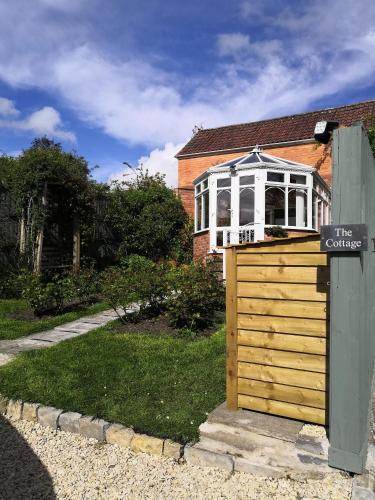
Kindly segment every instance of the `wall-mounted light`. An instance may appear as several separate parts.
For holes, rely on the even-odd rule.
[[[339,122],[333,121],[320,121],[316,123],[314,131],[314,139],[318,142],[322,143],[323,144],[328,144],[332,135],[333,130],[339,127]]]

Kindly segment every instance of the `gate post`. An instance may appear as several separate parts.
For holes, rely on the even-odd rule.
[[[227,353],[226,379],[227,401],[227,408],[231,410],[238,410],[238,393],[237,386],[238,382],[237,367],[237,260],[236,247],[229,247],[225,249],[226,267],[226,345]]]
[[[374,365],[375,285],[375,254],[369,246],[369,251],[332,253],[330,261],[331,267],[331,309],[329,387],[329,437],[330,441],[329,464],[333,467],[361,474],[366,462],[371,395],[371,384]],[[360,124],[351,127],[338,129],[334,132],[333,147],[333,177],[332,224],[367,224],[370,242],[375,235],[375,163],[366,133]]]

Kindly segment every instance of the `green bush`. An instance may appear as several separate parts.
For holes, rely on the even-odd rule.
[[[269,236],[276,238],[281,238],[288,237],[288,231],[283,228],[280,226],[273,226],[265,228],[265,233],[268,237]]]
[[[22,295],[29,303],[34,312],[39,315],[49,311],[51,311],[59,313],[73,302],[79,303],[77,305],[95,301],[100,291],[100,287],[97,273],[90,270],[85,270],[80,273],[76,274],[70,272],[61,274],[56,274],[51,277],[26,273],[25,273],[18,278],[22,284]]]
[[[115,309],[122,308],[126,309],[132,304],[137,303],[140,307],[140,312],[143,313],[147,310],[155,314],[159,313],[162,309],[164,303],[169,291],[167,278],[168,270],[167,264],[157,264],[146,258],[138,255],[133,255],[122,261],[121,266],[107,269],[102,275],[102,291],[104,299]]]
[[[169,273],[169,280],[171,292],[166,302],[167,311],[171,324],[175,327],[192,331],[199,331],[212,325],[215,321],[215,313],[224,308],[224,287],[217,274],[214,263],[208,262],[207,264],[199,263],[193,263],[189,265],[178,268]]]

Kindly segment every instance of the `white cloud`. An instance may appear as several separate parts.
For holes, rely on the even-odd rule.
[[[217,42],[219,54],[224,56],[247,52],[250,47],[250,36],[242,33],[223,33],[218,36]]]
[[[17,116],[20,112],[17,110],[13,101],[6,98],[0,97],[0,116]]]
[[[350,0],[315,0],[298,4],[294,12],[283,3],[270,0],[243,2],[243,22],[247,22],[249,34],[258,25],[266,26],[267,30],[263,38],[250,39],[247,33],[225,33],[218,42],[223,54],[239,51],[246,56],[223,60],[219,59],[209,78],[192,75],[193,85],[184,74],[177,75],[160,68],[145,55],[142,61],[124,48],[118,57],[98,45],[98,36],[86,20],[87,12],[78,10],[91,0],[76,3],[71,0],[59,0],[58,5],[64,8],[64,15],[57,15],[49,0],[40,0],[29,10],[27,0],[13,0],[13,2],[0,2],[0,78],[13,87],[36,88],[51,92],[72,109],[80,119],[114,137],[129,143],[146,145],[155,150],[168,142],[177,144],[189,139],[194,124],[201,123],[206,127],[253,120],[285,113],[303,111],[316,100],[344,91],[373,83],[375,76],[375,38],[374,34],[375,4],[372,0],[357,2]],[[44,110],[43,114],[22,122],[24,127],[42,127],[48,116],[54,125],[52,130],[66,137],[58,113]],[[69,11],[74,5],[78,9],[69,18]],[[278,5],[277,15],[270,5]],[[28,16],[19,15],[27,9]]]
[[[147,156],[142,156],[138,162],[138,168],[142,167],[143,171],[149,171],[147,172],[152,175],[159,173],[164,175],[167,186],[174,188],[177,187],[177,160],[175,157],[176,153],[183,147],[183,143],[177,144],[177,145],[170,142],[165,144],[163,148],[156,148]],[[124,168],[123,170],[109,177],[108,182],[128,180],[135,176],[135,172],[128,168]]]
[[[12,119],[10,116],[18,115],[19,111],[15,108],[13,103],[10,100],[11,106],[9,107],[4,106],[5,110],[9,112],[2,115],[8,116],[6,119],[0,119],[0,128],[6,128],[27,131],[39,136],[45,135],[54,137],[65,141],[74,142],[76,138],[72,132],[66,131],[62,128],[62,122],[61,117],[58,111],[52,107],[46,106],[34,112],[22,119]],[[0,99],[0,115],[1,113],[1,101]]]

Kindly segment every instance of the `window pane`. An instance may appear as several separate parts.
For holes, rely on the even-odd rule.
[[[203,189],[207,189],[208,185],[208,181],[207,178],[204,182],[203,180]]]
[[[201,188],[201,184],[198,184],[195,189],[196,193],[196,194],[200,193]]]
[[[302,190],[296,190],[294,189],[289,191],[288,198],[288,226],[307,227],[307,195],[306,191]]]
[[[290,183],[302,184],[306,184],[306,176],[304,175],[290,174]]]
[[[222,231],[218,231],[217,234],[217,238],[216,245],[219,246],[223,246],[223,233]]]
[[[249,188],[241,189],[240,196],[240,226],[245,225],[254,222],[254,193],[253,189]]]
[[[224,190],[222,191],[218,191],[217,196],[217,226],[219,227],[226,226],[230,226],[230,218],[231,198],[231,194],[229,190]]]
[[[319,198],[318,202],[317,213],[317,230],[320,230],[322,217],[322,202]]]
[[[217,182],[217,186],[218,188],[223,187],[230,187],[231,185],[231,178],[225,178],[223,179],[218,179]]]
[[[272,172],[267,172],[267,181],[274,182],[284,182],[284,173]]]
[[[209,226],[209,192],[207,192],[203,194],[204,213],[204,228],[208,228]]]
[[[249,175],[251,176],[244,176],[240,177],[240,185],[249,185],[254,184],[255,176],[253,175]]]
[[[265,193],[265,223],[272,225],[285,225],[285,193],[283,189],[278,188],[268,188]]]
[[[196,230],[198,231],[202,229],[202,198],[201,196],[196,199]]]

